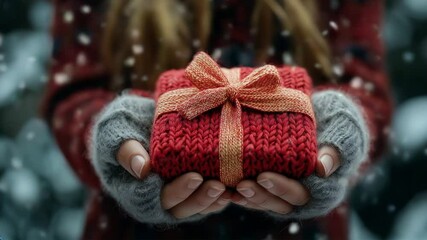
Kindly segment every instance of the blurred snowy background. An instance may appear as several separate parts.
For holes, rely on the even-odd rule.
[[[67,165],[50,134],[45,123],[37,117],[38,106],[47,80],[46,69],[52,46],[48,31],[51,17],[51,6],[47,0],[0,0],[0,238],[5,239],[78,239],[83,227],[85,190]],[[397,106],[393,123],[390,129],[390,150],[382,160],[355,189],[351,196],[353,213],[351,220],[351,239],[427,239],[427,39],[427,0],[388,0],[387,5],[387,12],[383,34],[388,48],[388,67],[392,82]]]

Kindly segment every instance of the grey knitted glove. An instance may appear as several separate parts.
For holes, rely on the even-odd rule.
[[[154,110],[154,101],[150,99],[131,95],[125,95],[117,98],[111,103],[100,113],[92,131],[91,146],[91,157],[93,165],[105,191],[114,198],[129,215],[141,222],[152,224],[159,224],[172,225],[181,222],[200,220],[201,216],[196,216],[184,219],[177,219],[171,215],[161,207],[160,195],[164,183],[157,174],[151,173],[142,180],[138,180],[126,171],[116,160],[116,155],[121,145],[124,141],[132,139],[139,141],[148,151]]]
[[[367,158],[369,147],[369,141],[368,130],[362,115],[359,109],[351,99],[340,92],[331,90],[314,93],[312,97],[313,105],[317,122],[317,136],[318,146],[328,145],[336,147],[340,153],[341,161],[341,165],[333,174],[326,178],[318,177],[314,174],[301,181],[307,188],[311,194],[311,199],[306,205],[299,207],[295,207],[291,213],[284,215],[271,212],[267,213],[282,219],[304,219],[311,218],[327,214],[336,207],[343,199],[345,195],[349,178],[356,172],[361,162]]]

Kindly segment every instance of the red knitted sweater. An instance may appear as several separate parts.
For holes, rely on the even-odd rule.
[[[80,180],[92,189],[83,239],[125,239],[124,233],[132,226],[130,219],[125,217],[111,199],[103,196],[98,179],[87,156],[87,141],[94,116],[118,94],[107,90],[106,86],[110,78],[100,63],[99,43],[106,0],[54,0],[54,18],[52,28],[54,40],[53,59],[50,72],[50,77],[43,105],[43,112],[51,127],[58,144],[66,158]],[[328,30],[327,38],[335,56],[343,61],[343,74],[338,84],[315,86],[319,89],[337,89],[344,91],[358,101],[363,108],[370,126],[371,146],[371,157],[377,156],[381,153],[385,139],[384,130],[390,122],[391,110],[391,102],[389,94],[389,85],[384,66],[384,50],[380,36],[381,22],[383,14],[383,0],[349,0],[341,1],[319,0],[321,30]],[[250,41],[250,8],[238,1],[228,0],[228,8],[224,9],[222,5],[215,6],[213,10],[213,28],[210,50],[232,43],[242,44]],[[333,239],[342,239],[347,236],[345,215],[334,213],[319,225]],[[79,42],[79,34],[86,34],[91,40],[89,44]],[[229,29],[233,26],[230,38],[225,42],[222,38],[225,30]],[[72,12],[75,21],[69,22],[64,21],[64,14]],[[282,53],[276,48],[276,57],[273,62],[280,63]],[[101,229],[99,222],[109,222],[108,229]],[[331,20],[338,26],[337,30],[328,27]],[[90,7],[90,14],[81,10],[83,5]],[[85,56],[85,64],[79,63],[80,56]],[[68,81],[63,81],[65,73]],[[229,14],[230,9],[235,13]]]

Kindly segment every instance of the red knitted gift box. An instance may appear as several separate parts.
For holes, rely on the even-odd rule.
[[[309,175],[314,171],[317,153],[315,122],[309,116],[301,113],[289,112],[274,113],[255,110],[242,107],[241,123],[243,127],[243,136],[242,163],[243,177],[250,179],[256,177],[260,172],[271,171],[280,173],[292,178],[301,178]],[[150,153],[152,169],[168,181],[187,172],[197,172],[208,179],[220,179],[219,142],[221,108],[217,107],[202,114],[191,120],[186,119],[177,112],[170,112],[162,114],[155,120],[152,132]],[[277,68],[280,78],[283,87],[299,90],[309,96],[311,95],[311,80],[304,69],[296,67],[281,67]],[[156,91],[156,102],[162,94],[177,89],[193,87],[192,83],[185,75],[185,70],[173,70],[163,73],[159,78]],[[244,78],[252,72],[253,68],[241,67],[240,72],[240,79]]]

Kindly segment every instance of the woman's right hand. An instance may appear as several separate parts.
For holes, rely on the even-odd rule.
[[[185,218],[197,214],[206,214],[220,211],[226,207],[230,202],[231,196],[231,192],[227,191],[225,185],[218,181],[214,180],[203,181],[202,175],[194,172],[190,172],[179,177],[164,186],[161,193],[161,204],[164,209],[177,218]],[[142,180],[150,173],[150,166],[149,155],[142,145],[137,140],[128,140],[122,144],[117,154],[117,159],[121,166],[127,170],[132,175],[136,178]]]

